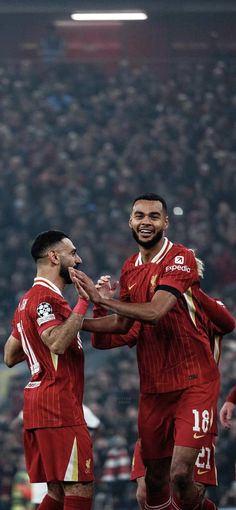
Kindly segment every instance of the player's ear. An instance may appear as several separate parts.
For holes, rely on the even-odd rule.
[[[169,219],[167,215],[165,218],[165,228],[164,226],[165,230],[168,229],[169,225]]]
[[[55,265],[58,265],[60,262],[59,256],[57,252],[55,251],[57,250],[49,250],[48,253],[48,257],[51,262]]]
[[[129,220],[128,224],[131,229],[132,229],[132,214],[129,219]]]

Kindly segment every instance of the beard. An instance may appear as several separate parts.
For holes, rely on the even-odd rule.
[[[148,249],[152,248],[162,239],[164,231],[163,229],[156,233],[154,237],[150,240],[146,241],[141,241],[139,238],[137,233],[132,229],[132,234],[134,239],[137,243],[138,244],[144,248]]]
[[[70,276],[69,272],[68,267],[65,266],[64,267],[62,263],[61,266],[59,274],[62,278],[65,284],[71,284],[73,283]],[[73,266],[74,269],[78,269],[79,267],[79,263],[78,263]]]

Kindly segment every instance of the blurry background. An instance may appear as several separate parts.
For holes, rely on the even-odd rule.
[[[132,199],[144,192],[155,192],[163,195],[168,203],[171,226],[168,235],[171,239],[196,249],[206,266],[203,288],[213,296],[220,297],[235,316],[236,272],[236,15],[236,2],[228,0],[146,0],[120,1],[0,0],[0,204],[0,362],[4,343],[11,330],[11,317],[20,297],[31,284],[35,269],[29,253],[32,240],[40,231],[52,228],[62,229],[72,237],[83,260],[83,270],[95,279],[101,274],[110,274],[117,279],[123,260],[137,248],[131,238],[128,222]],[[137,508],[134,497],[135,488],[128,478],[133,447],[137,436],[137,410],[139,386],[134,352],[126,348],[100,353],[90,349],[88,336],[83,335],[87,360],[85,401],[101,419],[102,425],[95,439],[96,491],[94,510],[132,510]],[[0,510],[19,510],[29,508],[30,493],[24,468],[20,433],[12,423],[22,407],[22,389],[29,377],[26,365],[9,370],[0,364]],[[222,507],[236,508],[235,456],[236,448],[236,415],[231,430],[226,432],[221,429],[217,446],[217,461],[219,469],[219,488],[211,492],[212,499]],[[146,21],[114,22],[74,22],[69,15],[76,11],[108,10],[144,10],[148,17]],[[235,333],[224,339],[221,365],[222,377],[221,404],[230,387],[235,384],[236,362]],[[72,292],[68,297],[73,305]],[[112,456],[112,469],[108,468]]]

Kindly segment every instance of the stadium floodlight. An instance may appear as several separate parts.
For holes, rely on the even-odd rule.
[[[145,12],[141,11],[118,12],[114,12],[78,12],[71,14],[72,20],[77,21],[125,21],[146,20],[148,16]]]
[[[173,209],[173,211],[174,215],[181,216],[185,213],[184,212],[182,208],[178,206],[175,206]]]

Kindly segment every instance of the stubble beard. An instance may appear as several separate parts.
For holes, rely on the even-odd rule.
[[[139,238],[137,233],[132,229],[132,234],[134,239],[137,243],[139,245],[146,249],[150,249],[156,246],[163,236],[164,230],[162,229],[158,232],[155,235],[151,240],[147,241],[141,241]]]
[[[69,285],[73,283],[71,279],[68,267],[61,265],[60,271],[59,274],[60,276],[63,280],[65,284],[69,284]],[[78,269],[79,265],[80,264],[76,264],[72,267],[75,269]]]

